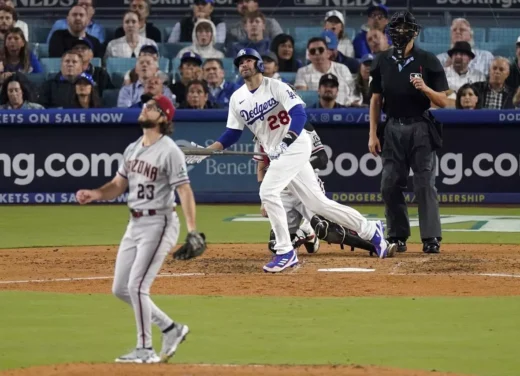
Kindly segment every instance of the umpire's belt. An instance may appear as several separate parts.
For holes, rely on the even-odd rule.
[[[413,116],[409,117],[390,117],[390,121],[391,120],[395,123],[397,123],[403,125],[410,125],[419,122],[424,122],[425,120],[426,119],[422,116]]]
[[[164,210],[156,210],[152,209],[148,210],[138,210],[130,209],[130,212],[133,218],[139,218],[145,216],[165,215],[171,213],[171,211],[166,209]],[[173,212],[177,211],[176,210],[174,206],[173,208]]]

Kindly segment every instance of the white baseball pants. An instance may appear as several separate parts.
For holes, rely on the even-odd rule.
[[[311,212],[322,216],[332,221],[357,232],[361,238],[369,240],[373,237],[376,230],[375,223],[367,221],[357,210],[328,199],[322,190],[315,174],[309,161],[312,148],[312,141],[306,132],[302,132],[295,142],[276,160],[272,160],[260,187],[260,198],[267,212],[270,223],[275,234],[276,242],[275,248],[278,254],[288,253],[293,249],[290,237],[287,221],[287,215],[284,209],[281,197],[281,192],[286,187],[299,198],[305,208]]]

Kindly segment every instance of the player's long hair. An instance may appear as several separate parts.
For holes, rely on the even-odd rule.
[[[166,135],[172,135],[173,131],[173,122],[169,122],[165,120],[164,122],[159,123],[159,129],[161,134]]]

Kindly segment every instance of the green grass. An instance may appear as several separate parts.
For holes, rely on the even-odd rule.
[[[128,219],[128,208],[122,205],[92,206],[7,206],[1,207],[0,226],[0,248],[32,247],[37,246],[89,245],[109,245],[118,244],[124,232]],[[232,222],[223,220],[240,214],[258,214],[259,205],[200,205],[197,209],[198,228],[206,233],[209,243],[256,243],[265,242],[268,238],[269,224],[265,222]],[[467,232],[444,232],[443,237],[445,242],[494,243],[519,243],[518,233]],[[520,208],[445,207],[441,209],[441,214],[480,215],[520,215]],[[373,214],[383,218],[383,206],[355,206],[364,214]],[[418,228],[412,228],[411,242],[419,242]],[[415,215],[418,209],[411,207],[409,215]],[[183,223],[180,239],[184,239],[185,235]],[[182,210],[178,207],[178,212],[182,217]],[[452,224],[444,228],[454,228]]]
[[[175,361],[184,363],[291,364],[370,364],[394,367],[458,372],[486,376],[508,376],[519,375],[520,359],[517,355],[517,346],[520,333],[516,312],[520,310],[520,298],[291,298],[195,297],[155,296],[154,301],[167,312],[174,312],[174,318],[191,326],[193,333],[179,351]],[[130,307],[108,295],[73,295],[65,294],[0,292],[2,305],[0,325],[0,369],[69,362],[109,362],[134,346],[135,338],[134,319]],[[155,331],[155,348],[160,349],[159,334]]]

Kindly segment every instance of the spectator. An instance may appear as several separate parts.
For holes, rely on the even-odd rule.
[[[330,61],[329,56],[325,40],[320,37],[315,37],[308,40],[307,48],[311,64],[299,69],[296,76],[295,84],[296,90],[306,90],[317,91],[319,87],[319,81],[324,74],[332,73],[338,78],[339,84],[339,89],[337,99],[338,103],[348,106],[353,102],[357,100],[353,94],[353,88],[352,75],[348,68],[342,64]]]
[[[30,49],[23,32],[20,28],[16,27],[11,29],[7,32],[5,42],[3,54],[3,72],[41,73],[43,71],[39,61],[35,54]],[[4,75],[2,79],[6,79]]]
[[[338,49],[338,39],[335,33],[329,30],[324,30],[321,35],[322,38],[325,39],[330,56],[330,60],[347,66],[352,74],[356,74],[359,69],[359,61],[353,58],[348,57],[341,53]]]
[[[68,29],[62,30],[56,30],[53,34],[49,42],[49,57],[58,57],[62,56],[64,52],[71,50],[73,45],[78,38],[87,38],[92,42],[94,57],[102,57],[103,53],[101,44],[98,39],[92,36],[85,31],[88,24],[88,17],[86,9],[84,7],[76,5],[70,9],[67,17]]]
[[[157,61],[150,56],[142,55],[137,60],[135,69],[137,74],[138,80],[133,83],[122,87],[119,93],[117,107],[122,107],[127,108],[139,102],[143,93],[144,93],[145,87],[149,79],[156,77],[159,70]],[[172,98],[172,93],[166,86],[163,91],[163,95],[167,96],[168,98]]]
[[[93,48],[92,44],[90,40],[85,38],[78,38],[73,44],[72,51],[76,52],[80,56],[82,64],[82,71],[88,75],[94,80],[99,96],[102,96],[104,89],[114,89],[110,76],[104,67],[96,67],[91,64],[91,61],[93,57]]]
[[[469,109],[467,110],[481,109],[482,107],[481,98],[479,93],[477,89],[470,83],[466,83],[459,88],[456,95],[456,103],[455,107],[458,109]]]
[[[192,52],[187,52],[181,57],[179,69],[180,73],[180,80],[174,81],[170,88],[173,94],[176,98],[176,103],[184,103],[186,98],[186,87],[189,82],[193,80],[197,80],[202,79],[202,60],[200,56]]]
[[[354,81],[354,95],[357,96],[358,100],[352,103],[353,106],[358,107],[368,107],[370,104],[371,95],[369,82],[370,78],[370,67],[374,57],[371,53],[363,56],[360,60],[360,66],[359,73],[355,76]]]
[[[381,4],[370,6],[367,10],[367,15],[368,17],[367,24],[362,26],[360,32],[356,36],[353,42],[355,54],[355,58],[360,58],[365,55],[370,53],[371,51],[367,41],[367,33],[371,30],[377,29],[386,35],[387,43],[391,45],[391,40],[388,34],[385,33],[386,26],[388,23],[388,8]]]
[[[473,84],[474,88],[479,91],[482,97],[482,108],[489,109],[510,109],[514,108],[513,101],[514,92],[512,88],[508,87],[505,82],[509,74],[509,61],[503,57],[496,57],[492,62],[488,81],[478,82]]]
[[[237,4],[237,11],[241,18],[245,17],[247,13],[254,12],[259,10],[259,5],[257,0],[234,0]],[[279,23],[273,18],[265,18],[265,37],[270,40],[274,39],[278,35],[284,33]],[[241,20],[230,28],[230,41],[240,41],[246,39],[247,35],[244,22]]]
[[[31,110],[38,109],[44,109],[44,107],[37,103],[31,102],[30,101],[31,96],[28,88],[22,79],[20,73],[15,73],[5,80],[2,86],[0,95],[1,109],[14,110],[20,110],[27,109]]]
[[[21,29],[24,35],[26,41],[29,42],[29,32],[27,23],[18,19],[18,16],[13,27],[17,27]],[[15,8],[15,3],[11,0],[0,0],[0,6],[4,6],[4,5],[8,7]]]
[[[198,80],[194,80],[189,82],[186,88],[187,95],[186,96],[186,101],[178,108],[183,109],[214,109],[219,107],[209,99],[209,91],[207,85],[204,81]]]
[[[139,53],[139,56],[151,56],[159,65],[159,53],[156,45],[143,45]],[[135,68],[133,68],[125,73],[124,81],[124,85],[136,82],[138,79],[137,75],[135,72]],[[169,75],[160,70],[159,69],[157,76],[164,82],[169,80]]]
[[[376,54],[382,51],[386,51],[389,47],[388,39],[384,33],[377,29],[373,29],[368,31],[366,35],[367,41],[368,47],[369,45],[369,50],[371,54]]]
[[[67,108],[71,106],[71,102],[74,97],[75,90],[74,83],[77,76],[81,74],[82,66],[81,58],[76,52],[69,51],[64,53],[61,60],[61,71],[52,78],[44,82],[41,90],[41,94],[38,102],[46,108]]]
[[[215,40],[216,31],[215,26],[211,20],[199,19],[195,25],[192,35],[193,44],[180,50],[177,56],[178,59],[187,52],[192,52],[199,55],[203,58],[224,58],[224,54],[215,48],[216,38]]]
[[[3,49],[7,32],[13,27],[15,23],[17,18],[17,14],[14,10],[14,8],[4,5],[0,7],[0,49],[3,53]]]
[[[106,49],[105,58],[113,57],[128,58],[136,58],[138,55],[143,45],[152,45],[158,48],[154,41],[139,34],[140,14],[135,11],[127,11],[123,17],[123,27],[125,35],[109,42]]]
[[[207,83],[209,92],[209,101],[215,103],[221,107],[228,107],[230,98],[237,88],[235,83],[225,81],[225,74],[223,65],[221,60],[217,59],[207,59],[202,66],[203,78],[206,83]]]
[[[237,42],[233,44],[233,48],[231,51],[231,57],[235,57],[242,48],[254,48],[259,54],[263,54],[269,51],[270,40],[265,37],[265,17],[259,10],[245,14],[244,21],[246,33],[246,39]]]
[[[280,72],[297,72],[303,65],[301,61],[295,58],[294,51],[294,41],[293,37],[287,34],[279,34],[272,40],[270,48],[272,52],[276,53],[278,60],[278,67]]]
[[[75,90],[73,99],[70,108],[78,108],[82,109],[97,108],[101,108],[101,100],[99,96],[98,91],[95,87],[96,85],[92,77],[85,73],[83,73],[77,77],[74,82],[74,86]]]
[[[352,42],[348,35],[346,35],[345,30],[345,22],[343,14],[337,10],[333,10],[326,13],[325,18],[324,30],[330,30],[335,33],[338,39],[338,51],[344,55],[348,57],[354,57],[354,50]]]
[[[140,15],[139,22],[139,34],[143,37],[150,39],[157,43],[162,43],[161,31],[150,22],[147,22],[151,9],[150,5],[149,0],[132,0],[130,6],[130,10],[136,12]],[[115,30],[115,38],[121,38],[126,34],[122,26]]]
[[[457,18],[453,20],[451,27],[451,49],[456,42],[464,41],[469,43],[475,56],[469,64],[469,68],[477,70],[487,75],[489,74],[489,69],[494,58],[491,52],[474,48],[474,44],[473,33],[469,21],[463,18]],[[452,62],[447,52],[445,52],[438,55],[437,56],[443,66],[447,67],[451,66]]]
[[[193,33],[194,27],[200,20],[209,20],[214,26],[213,31],[213,35],[216,42],[214,43],[225,43],[226,37],[226,24],[223,20],[213,17],[212,18],[214,0],[195,0],[193,6],[193,15],[185,18],[175,24],[168,39],[168,43],[187,42],[194,41]]]
[[[334,109],[335,108],[345,108],[345,106],[340,104],[335,101],[338,95],[338,91],[339,83],[338,78],[333,74],[328,73],[322,76],[319,81],[318,96],[319,94],[319,101],[310,108]]]
[[[482,72],[469,68],[470,61],[475,58],[474,54],[469,43],[461,41],[462,42],[456,42],[452,48],[448,52],[449,57],[453,62],[450,66],[445,68],[447,80],[448,80],[449,88],[455,92],[463,85],[467,83],[473,83],[487,80],[486,77]]]
[[[86,33],[98,39],[102,44],[105,43],[105,30],[101,24],[97,23],[93,20],[95,13],[94,0],[77,0],[76,5],[81,6],[85,8],[87,12],[87,22]],[[53,34],[56,30],[64,30],[68,29],[67,19],[60,19],[55,22],[52,27],[47,38],[46,43],[50,43],[51,38]]]
[[[520,86],[520,35],[516,42],[516,48],[514,61],[510,63],[510,73],[505,83],[514,90],[517,90]]]
[[[158,77],[151,77],[147,82],[145,86],[144,93],[141,97],[140,101],[132,105],[130,108],[142,108],[144,104],[153,98],[157,96],[162,94],[164,90],[163,81]]]

